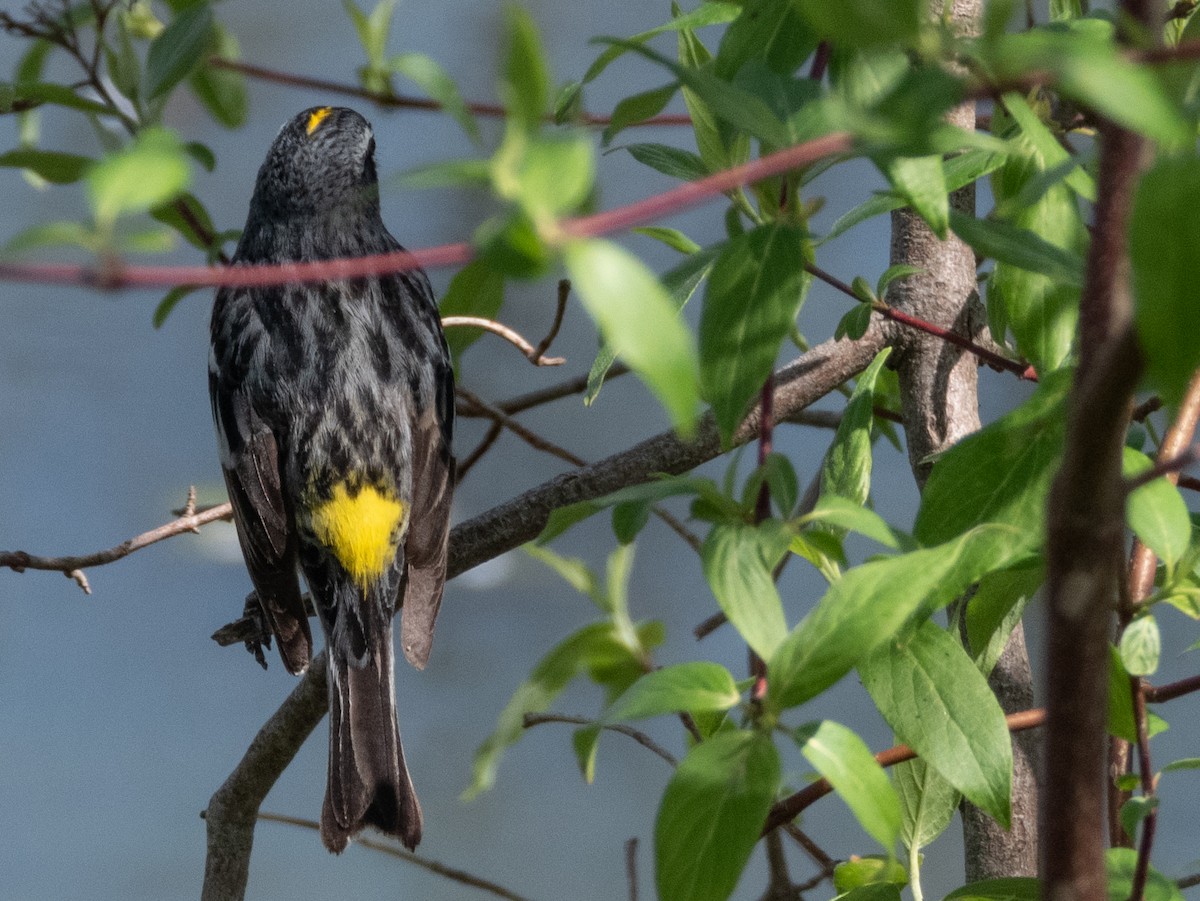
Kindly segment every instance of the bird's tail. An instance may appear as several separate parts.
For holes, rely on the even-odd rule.
[[[368,824],[399,839],[411,851],[420,842],[422,831],[422,812],[406,767],[396,718],[391,627],[389,623],[378,645],[357,660],[349,658],[340,642],[329,642],[329,681],[330,746],[327,790],[321,817],[321,837],[327,848],[336,854],[345,849],[350,838]]]

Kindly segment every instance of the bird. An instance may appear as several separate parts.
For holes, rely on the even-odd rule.
[[[428,659],[444,587],[453,483],[454,375],[433,292],[425,272],[414,267],[397,273],[317,283],[221,287],[214,298],[208,371],[211,404],[221,461],[239,541],[261,611],[289,674],[302,674],[312,659],[313,638],[299,581],[302,572],[326,640],[329,717],[328,776],[319,829],[325,847],[339,854],[366,825],[396,837],[411,851],[422,838],[423,814],[405,762],[396,715],[392,620],[398,606],[401,611],[401,644],[407,661],[422,670]],[[353,109],[318,105],[301,112],[281,127],[257,175],[244,230],[231,263],[236,266],[321,261],[404,250],[382,222],[372,126]]]

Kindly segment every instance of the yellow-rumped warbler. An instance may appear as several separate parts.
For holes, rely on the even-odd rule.
[[[402,604],[402,644],[407,660],[420,669],[426,664],[444,585],[454,462],[451,452],[454,405],[453,375],[435,301],[425,273],[413,270],[398,274],[316,284],[221,289],[216,295],[211,326],[210,393],[222,463],[241,546],[263,612],[289,673],[301,673],[310,663],[312,640],[296,570],[302,569],[327,640],[330,728],[328,781],[321,819],[322,840],[337,853],[367,824],[396,836],[411,849],[421,840],[422,813],[404,762],[396,718],[391,620],[397,604]],[[382,222],[372,132],[367,120],[348,108],[315,107],[299,114],[280,130],[259,172],[234,263],[263,264],[355,257],[401,249]]]

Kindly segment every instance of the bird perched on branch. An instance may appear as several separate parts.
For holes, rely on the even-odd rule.
[[[405,764],[397,723],[393,671],[392,617],[402,604],[401,644],[408,661],[422,669],[428,657],[445,578],[454,461],[451,450],[454,409],[453,375],[435,301],[425,273],[415,268],[393,274],[320,283],[222,288],[216,295],[211,326],[210,393],[222,464],[243,554],[263,613],[289,673],[302,673],[310,663],[313,644],[297,573],[304,573],[327,643],[330,729],[328,781],[320,834],[329,850],[339,853],[366,824],[397,837],[411,850],[421,839],[422,813]],[[329,260],[402,250],[381,220],[372,128],[362,116],[346,108],[317,107],[300,113],[280,130],[259,172],[234,264],[268,264]]]

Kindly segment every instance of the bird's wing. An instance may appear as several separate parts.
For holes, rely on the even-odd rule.
[[[244,390],[224,384],[218,372],[210,371],[210,391],[221,452],[223,469],[244,558],[265,615],[278,642],[281,659],[289,672],[296,675],[307,668],[312,652],[312,637],[297,575],[297,535],[290,521],[282,487],[282,475],[276,437],[254,409]]]

